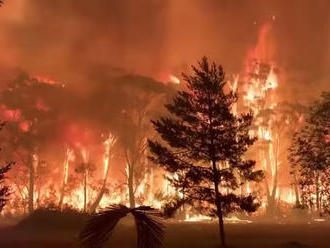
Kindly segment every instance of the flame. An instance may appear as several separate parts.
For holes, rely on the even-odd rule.
[[[211,217],[203,215],[198,214],[196,215],[192,215],[188,213],[185,216],[185,220],[183,221],[188,222],[194,222],[207,221],[211,221],[212,219]]]
[[[109,175],[112,150],[117,140],[111,132],[103,137],[103,142],[97,142],[98,149],[95,155],[94,150],[89,149],[95,140],[99,140],[99,135],[94,133],[91,129],[81,127],[78,122],[71,122],[65,128],[63,137],[70,146],[66,148],[64,161],[61,161],[63,168],[59,169],[59,173],[63,173],[63,178],[49,182],[35,195],[43,205],[47,201],[58,202],[60,188],[62,183],[71,187],[66,194],[63,204],[81,210],[86,207],[84,201],[90,199],[95,199],[99,192],[99,188],[104,186]],[[277,74],[276,65],[272,60],[273,47],[268,47],[270,25],[264,25],[261,29],[256,48],[249,50],[248,59],[256,58],[260,62],[272,61],[266,77],[262,77],[263,72],[259,65],[254,66],[252,74],[257,76],[249,79],[248,83],[244,85],[239,82],[240,78],[244,82],[244,75],[235,75],[229,84],[230,90],[234,93],[243,92],[242,107],[251,109],[256,117],[264,109],[275,109],[278,103],[274,97],[280,82]],[[143,175],[139,184],[135,185],[135,197],[143,199],[136,205],[145,204],[160,208],[167,199],[174,196],[183,197],[182,193],[173,188],[168,180],[162,180],[164,172],[151,169]],[[272,180],[280,164],[277,160],[276,143],[278,137],[273,129],[273,121],[268,121],[265,125],[266,119],[258,116],[257,124],[258,128],[249,132],[251,137],[256,136],[267,145],[267,149],[260,149],[258,163],[267,172],[270,179],[267,179],[270,186],[274,186]],[[70,186],[70,167],[75,160],[75,156],[80,153],[84,164],[88,164],[93,157],[99,167],[93,176],[86,169],[84,173],[85,181],[72,182],[75,186]],[[113,186],[106,185],[111,194],[105,194],[98,206],[104,208],[114,203],[128,204],[127,189],[118,190]],[[19,109],[9,109],[2,104],[0,110],[4,119],[17,122],[22,131],[26,132],[30,130],[32,123],[25,120]],[[284,187],[276,192],[276,198],[293,204],[296,198],[292,189]],[[213,219],[206,216],[195,214],[191,211],[187,211],[184,221],[208,221]],[[28,187],[19,185],[14,188],[20,195],[15,198],[27,202],[28,195]],[[166,71],[162,76],[163,82],[169,82],[175,84],[180,84],[180,78]],[[34,105],[39,111],[48,111],[49,107],[39,98]],[[35,76],[34,78],[40,83],[44,83],[52,85],[58,83],[45,77]],[[248,194],[254,191],[253,183],[247,183],[241,191]],[[235,103],[232,107],[232,113],[237,116],[240,106]],[[35,153],[34,162],[35,169],[38,165],[39,157]],[[179,174],[169,175],[165,175],[172,179],[179,179]],[[243,221],[236,218],[226,218],[227,221],[235,222]],[[299,122],[303,123],[304,117],[300,115]],[[129,171],[128,163],[125,168],[127,175]],[[85,182],[89,185],[87,189],[83,186]],[[329,134],[325,139],[330,142]],[[49,186],[54,187],[54,194]],[[263,102],[266,106],[262,106],[259,102]],[[156,196],[159,191],[161,196]],[[14,211],[14,207],[9,210]]]
[[[230,86],[231,91],[235,94],[237,93],[238,89],[238,87],[239,75],[235,75],[232,83],[229,84]],[[232,107],[232,113],[235,115],[237,115],[237,102],[235,102]]]
[[[180,84],[180,79],[177,77],[171,74],[170,76],[169,74],[169,82],[176,84]]]
[[[278,87],[278,80],[277,76],[274,71],[274,67],[271,67],[270,73],[269,73],[266,81],[265,90],[272,89],[274,89]]]
[[[66,154],[65,159],[63,164],[64,172],[64,184],[67,184],[69,172],[69,163],[75,159],[74,152],[72,149],[68,148],[66,150]]]
[[[83,159],[83,161],[86,165],[88,163],[89,157],[89,153],[87,149],[83,147],[81,149],[81,155]]]
[[[116,142],[116,138],[110,133],[107,139],[105,140],[103,144],[104,146],[104,155],[103,162],[104,166],[103,175],[103,179],[105,180],[107,176],[109,171],[109,167],[110,151],[113,146]]]
[[[58,82],[48,77],[43,76],[39,75],[35,75],[35,76],[30,77],[36,80],[40,83],[43,83],[51,85],[55,85],[59,84]]]

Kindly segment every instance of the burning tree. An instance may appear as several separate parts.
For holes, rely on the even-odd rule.
[[[81,175],[81,178],[83,182],[83,200],[84,202],[83,207],[83,211],[86,212],[87,211],[88,197],[88,180],[89,178],[95,170],[95,165],[89,161],[89,154],[87,150],[83,149],[82,150],[82,163],[78,164],[78,165],[75,169],[75,171],[76,173]]]
[[[330,92],[322,94],[322,99],[318,101],[311,107],[309,115],[303,128],[297,132],[294,136],[291,147],[289,149],[289,158],[292,168],[292,172],[297,179],[300,187],[302,204],[303,206],[320,213],[325,212],[330,213],[330,149],[329,142],[330,120]]]
[[[63,88],[59,85],[53,85],[23,73],[14,80],[8,83],[8,88],[2,91],[0,96],[2,104],[2,116],[8,122],[4,137],[8,141],[5,151],[10,160],[15,160],[19,166],[14,169],[21,172],[11,179],[16,182],[16,187],[20,193],[23,199],[27,198],[28,209],[30,213],[35,209],[37,201],[41,196],[37,191],[41,192],[40,187],[48,187],[45,183],[36,184],[39,172],[45,173],[45,169],[49,172],[49,168],[40,168],[46,164],[42,158],[48,148],[59,135],[55,127],[59,126],[58,117],[58,111],[60,107],[55,108],[58,97],[63,96],[62,91]]]
[[[8,89],[2,92],[1,97],[2,102],[12,113],[8,121],[8,129],[6,129],[6,134],[12,138],[11,147],[11,155],[21,163],[25,165],[28,172],[28,209],[30,213],[34,210],[35,202],[35,187],[36,171],[39,161],[38,151],[39,152],[37,142],[40,129],[38,129],[38,120],[42,119],[44,113],[40,111],[33,105],[29,104],[30,101],[35,102],[35,95],[29,94],[34,89],[38,88],[37,81],[31,78],[26,74],[21,74],[17,79],[9,83]],[[16,113],[17,117],[13,117]]]
[[[3,185],[5,178],[5,174],[12,168],[10,167],[14,164],[11,162],[9,163],[8,163],[4,166],[0,168],[0,213],[1,213],[7,201],[7,197],[8,197],[10,193],[9,191],[9,187],[7,186],[3,186]],[[3,124],[1,124],[0,126],[2,129],[3,125]]]
[[[110,133],[104,143],[104,149],[105,149],[103,161],[104,161],[103,174],[103,182],[100,190],[94,202],[91,207],[90,211],[91,213],[95,212],[95,211],[102,199],[104,194],[106,191],[106,187],[109,171],[109,163],[111,155],[111,150],[116,142],[116,137]]]
[[[131,208],[135,208],[137,193],[143,193],[144,189],[140,187],[147,174],[147,170],[149,169],[148,162],[146,158],[147,146],[147,136],[150,136],[152,131],[149,119],[158,111],[159,113],[158,105],[163,98],[164,94],[169,92],[163,84],[155,82],[153,79],[140,76],[127,76],[115,79],[123,85],[122,92],[120,93],[124,99],[128,99],[120,107],[122,110],[121,114],[118,120],[120,121],[120,134],[119,141],[123,148],[126,165],[126,176],[129,204]],[[128,82],[135,85],[135,88],[129,87]]]
[[[249,181],[257,182],[263,178],[263,172],[254,170],[255,160],[244,160],[244,154],[251,145],[255,142],[257,138],[249,136],[249,131],[253,118],[252,114],[233,115],[232,110],[233,104],[237,102],[238,96],[230,90],[226,93],[225,75],[222,68],[214,63],[210,64],[205,56],[199,63],[198,67],[192,66],[193,71],[192,75],[183,74],[188,90],[179,92],[174,98],[172,103],[166,105],[166,109],[174,116],[170,117],[163,117],[156,121],[151,121],[164,142],[149,140],[149,145],[152,155],[150,159],[173,175],[169,180],[179,193],[179,197],[171,201],[167,206],[171,212],[186,203],[191,205],[203,214],[217,217],[219,222],[219,228],[222,246],[226,246],[223,217],[231,212],[240,211],[254,212],[259,206],[255,194],[251,193],[244,194],[238,190],[241,184]]]

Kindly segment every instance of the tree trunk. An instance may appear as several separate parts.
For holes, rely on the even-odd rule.
[[[317,170],[315,179],[316,195],[316,209],[319,214],[320,212],[320,199],[319,184],[319,173]]]
[[[128,170],[127,174],[128,178],[127,177],[128,188],[129,198],[130,208],[135,208],[135,201],[134,184],[134,170],[132,165],[128,165]]]
[[[212,161],[213,172],[214,176],[215,197],[215,204],[217,208],[218,221],[219,229],[219,234],[221,242],[221,247],[226,247],[226,243],[224,226],[222,209],[220,196],[219,189],[219,180],[218,171],[216,167],[216,162],[214,161]]]
[[[100,203],[106,190],[107,176],[108,178],[109,168],[109,163],[107,167],[104,175],[102,188],[101,188],[99,193],[97,197],[92,205],[90,209],[90,213],[94,213],[96,210],[96,209]],[[109,152],[110,154],[110,151]]]
[[[86,212],[87,208],[87,171],[85,171],[84,174],[84,206],[83,211]]]
[[[90,208],[89,212],[92,213],[93,213],[97,210],[96,209],[99,205],[103,197],[105,190],[104,184],[101,189],[94,202]]]
[[[32,162],[29,166],[29,197],[28,205],[29,213],[31,214],[33,212],[34,208],[34,170]]]
[[[59,209],[63,209],[62,208],[64,197],[64,184],[61,189],[61,193],[58,207]]]
[[[68,148],[65,153],[65,158],[63,164],[63,171],[62,186],[60,194],[59,207],[61,210],[63,202],[64,198],[65,190],[68,178],[69,168],[69,154],[70,150]]]
[[[30,158],[28,164],[29,162],[29,197],[28,206],[29,214],[31,214],[34,210],[34,200],[35,182],[35,171],[36,163],[38,163],[38,161],[35,154],[33,154]]]
[[[294,189],[296,201],[296,206],[300,206],[301,204],[299,194],[298,184],[296,175],[295,173],[293,174],[294,180]]]
[[[91,207],[89,211],[90,213],[94,213],[96,210],[96,209],[99,205],[101,201],[106,190],[106,181],[108,172],[107,171],[103,182],[103,183],[102,187],[97,197]]]

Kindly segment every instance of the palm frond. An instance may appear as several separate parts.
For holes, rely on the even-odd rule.
[[[133,209],[131,211],[135,219],[137,230],[137,248],[163,248],[164,226],[161,220],[159,211],[156,210],[150,207],[145,206],[141,206]]]
[[[99,213],[93,215],[84,228],[80,234],[81,247],[92,248],[101,248],[108,240],[111,236],[117,223],[118,223],[120,219],[126,216],[131,210],[123,205],[111,205],[108,209]]]

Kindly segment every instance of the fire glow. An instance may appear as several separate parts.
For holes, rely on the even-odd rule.
[[[112,167],[114,162],[113,155],[119,142],[117,137],[110,132],[98,136],[97,149],[88,143],[89,140],[95,140],[93,130],[89,130],[85,133],[79,129],[78,123],[68,127],[70,144],[65,145],[61,172],[56,172],[56,177],[47,179],[47,183],[34,192],[33,203],[34,208],[50,205],[56,205],[62,208],[68,207],[88,212],[93,212],[106,207],[113,203],[129,203],[130,192],[127,187],[130,182],[130,167],[128,163],[119,180],[112,173]],[[263,65],[265,58],[260,51],[266,47],[264,36],[269,32],[268,26],[262,26],[257,47],[248,53],[249,61],[253,56],[256,60],[250,68],[244,68],[242,75],[235,75],[230,85],[231,91],[242,95],[242,101],[232,106],[232,110],[235,114],[245,109],[251,110],[255,116],[257,129],[251,132],[251,136],[257,136],[260,142],[264,142],[267,149],[259,149],[257,161],[259,167],[266,171],[266,177],[263,190],[264,194],[263,201],[265,208],[272,201],[281,201],[291,204],[296,200],[292,189],[287,185],[280,187],[278,172],[283,158],[279,156],[280,138],[276,128],[276,116],[269,118],[265,118],[259,115],[266,109],[274,109],[277,105],[279,100],[276,91],[280,84],[275,63],[268,61],[270,66],[264,70]],[[168,197],[175,196],[181,197],[163,177],[163,172],[151,167],[145,174],[140,175],[141,179],[138,183],[133,180],[135,185],[134,195],[138,205],[145,204],[160,208]],[[10,206],[19,198],[25,202],[29,199],[29,187],[35,187],[35,185],[29,186],[23,184],[14,186],[15,192],[5,211],[13,213],[24,213],[25,209]],[[12,110],[2,105],[2,115],[6,120],[20,122],[21,132],[28,132],[32,124],[24,120],[19,109]],[[184,217],[188,221],[210,220],[210,218],[188,212]],[[54,86],[61,85],[53,80],[42,77],[33,77],[39,82]],[[164,82],[170,82],[177,86],[181,83],[180,79],[172,74],[169,74]],[[35,104],[38,110],[44,112],[49,111],[49,107],[41,100]],[[40,170],[40,162],[36,153],[32,171]],[[239,189],[250,194],[253,185],[248,184],[245,188]],[[91,165],[96,158],[103,161],[97,161],[95,168]],[[72,175],[76,175],[77,179],[73,179]],[[244,83],[239,82],[242,78]]]

